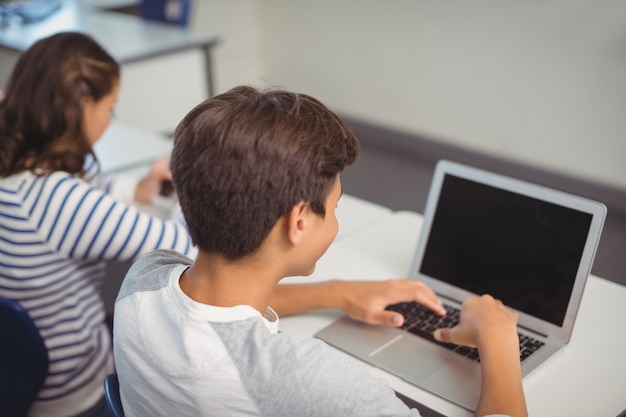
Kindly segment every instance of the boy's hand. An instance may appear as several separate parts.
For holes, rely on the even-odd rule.
[[[372,324],[383,324],[398,327],[404,323],[404,317],[398,312],[384,310],[389,305],[404,302],[415,301],[431,309],[437,314],[445,315],[445,310],[436,294],[421,281],[410,279],[393,279],[382,281],[341,281],[343,300],[343,310],[351,318]]]
[[[518,317],[517,313],[506,309],[501,301],[496,299],[489,295],[484,295],[480,297],[471,297],[466,300],[461,308],[460,321],[458,325],[452,328],[444,329],[439,329],[434,332],[434,338],[438,341],[480,348],[486,345],[490,346],[499,340],[503,340],[504,336],[514,334],[517,338],[517,333],[516,326]]]
[[[484,295],[480,297],[469,297],[462,306],[459,324],[451,329],[439,329],[434,332],[435,339],[439,341],[477,347],[480,355],[481,373],[482,377],[480,398],[476,411],[476,415],[483,415],[500,414],[514,416],[528,416],[522,382],[519,355],[519,340],[516,326],[518,317],[517,313],[506,309],[501,301],[495,299],[489,295]]]

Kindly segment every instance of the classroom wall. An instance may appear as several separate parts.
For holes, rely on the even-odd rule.
[[[192,28],[218,34],[224,41],[215,51],[216,85],[218,93],[236,84],[276,85],[309,93],[317,97],[341,114],[386,127],[616,187],[626,190],[626,124],[624,114],[626,105],[626,3],[608,0],[562,0],[540,1],[497,0],[451,1],[429,0],[345,0],[339,1],[251,0],[232,2],[225,0],[198,1]]]
[[[189,25],[191,30],[211,36],[216,36],[220,39],[219,44],[212,49],[214,91],[218,93],[223,92],[232,87],[242,84],[259,85],[264,73],[263,66],[263,36],[261,30],[261,6],[264,5],[263,0],[194,0],[192,8],[192,12]]]

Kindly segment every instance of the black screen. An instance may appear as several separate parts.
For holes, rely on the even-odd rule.
[[[489,294],[502,300],[506,305],[560,326],[563,322],[592,218],[589,214],[450,175],[445,175],[440,196],[420,270],[422,274],[433,277],[477,294]]]

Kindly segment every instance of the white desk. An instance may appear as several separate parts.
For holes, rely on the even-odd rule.
[[[153,131],[170,132],[190,109],[212,94],[211,48],[218,43],[218,38],[203,36],[182,28],[145,20],[138,17],[103,10],[75,0],[63,0],[63,8],[41,21],[22,25],[12,25],[0,28],[0,84],[4,84],[20,53],[30,47],[35,41],[61,31],[76,31],[91,34],[122,66],[122,86],[115,114],[123,120]]]
[[[626,287],[591,275],[587,283],[571,342],[559,353],[524,379],[524,384],[530,416],[617,416],[626,406],[626,357],[623,350],[626,345],[626,330],[623,325],[623,319],[626,315]],[[348,279],[378,279],[403,277],[408,274],[422,217],[416,213],[398,212],[390,215],[386,219],[334,243],[318,263],[316,271],[310,278],[288,278],[282,282],[310,282],[323,280],[330,276]],[[399,379],[379,369],[370,367],[373,373],[386,379],[395,390],[447,416],[471,416],[470,412]],[[340,311],[328,310],[292,317],[282,318],[280,327],[283,331],[310,336],[341,315]]]
[[[147,173],[150,165],[157,159],[171,152],[172,142],[168,136],[144,130],[118,120],[113,120],[102,136],[95,144],[94,151],[100,163],[102,173],[107,174],[123,172],[127,174],[138,168],[139,176]]]
[[[339,230],[335,241],[339,241],[361,230],[372,226],[386,219],[393,213],[391,209],[359,198],[348,194],[343,194],[335,211],[339,224]]]

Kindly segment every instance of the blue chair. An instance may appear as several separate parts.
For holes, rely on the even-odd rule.
[[[105,397],[107,405],[113,417],[124,417],[119,388],[119,382],[117,374],[111,374],[105,377],[104,384]]]
[[[139,15],[143,18],[180,26],[185,28],[188,24],[191,5],[192,0],[141,0],[139,7]]]
[[[47,348],[37,328],[28,313],[18,302],[0,297],[0,416],[7,417],[24,417],[42,386],[48,372],[49,361]]]

